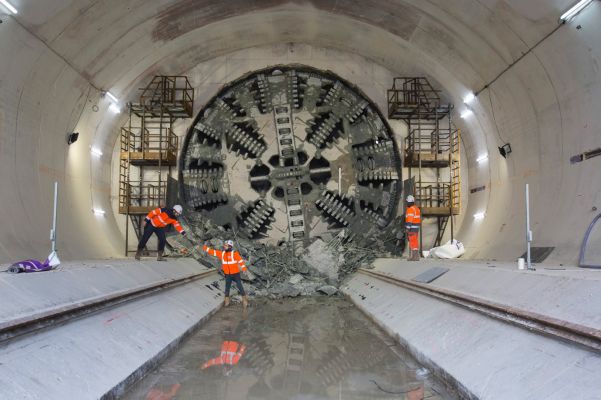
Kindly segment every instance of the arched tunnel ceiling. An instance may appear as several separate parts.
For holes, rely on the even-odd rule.
[[[477,86],[494,75],[556,26],[558,13],[570,4],[570,0],[539,1],[388,1],[384,0],[294,1],[197,1],[78,1],[50,0],[43,8],[34,2],[24,2],[19,20],[99,88],[110,88],[128,71],[143,66],[157,71],[168,56],[180,56],[190,51],[197,54],[189,59],[192,63],[220,54],[262,44],[286,41],[301,42],[351,49],[359,53],[378,58],[386,64],[401,55],[391,53],[399,50],[380,42],[362,43],[360,37],[365,34],[375,40],[372,30],[382,30],[407,48],[411,47],[441,63],[456,76],[467,78],[467,83]]]
[[[20,21],[41,38],[94,86],[130,100],[135,97],[137,89],[154,74],[184,72],[201,62],[242,49],[269,44],[288,42],[306,43],[320,47],[330,47],[361,55],[391,70],[414,75],[427,75],[456,103],[467,91],[479,89],[557,25],[557,17],[568,4],[569,0],[523,2],[519,1],[383,1],[379,0],[355,1],[164,1],[160,2],[128,1],[96,1],[80,2],[52,0],[53,8],[31,9],[26,2]],[[491,128],[485,125],[463,132],[468,147],[484,147],[482,130]]]

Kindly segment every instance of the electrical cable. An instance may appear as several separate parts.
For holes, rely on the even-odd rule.
[[[380,390],[383,392],[390,394],[406,394],[414,391],[420,389],[420,387],[419,386],[408,390],[406,391],[400,391],[396,392],[392,391],[389,391],[381,387],[375,380],[371,379],[369,380],[374,383],[378,388]]]
[[[490,105],[491,107],[491,113],[493,118],[493,122],[494,122],[497,135],[501,141],[502,145],[503,144],[507,143],[502,137],[497,123],[492,100],[492,88],[489,88],[488,92]]]
[[[490,82],[485,85],[479,90],[474,93],[476,97],[483,91],[488,88],[497,81],[497,80],[526,56],[529,54],[538,46],[553,34],[565,24],[561,23],[550,32],[541,39],[515,60],[511,63],[504,69],[494,78]]]

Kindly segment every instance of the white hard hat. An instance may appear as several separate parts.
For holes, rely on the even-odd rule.
[[[408,195],[406,199],[407,202],[414,203],[415,201],[414,196],[410,195]]]
[[[182,214],[183,210],[183,209],[181,205],[175,205],[173,208],[173,210],[177,212],[178,214]]]
[[[234,243],[232,240],[226,240],[225,243],[225,245],[228,245],[233,247]]]

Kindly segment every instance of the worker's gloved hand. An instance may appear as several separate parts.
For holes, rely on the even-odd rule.
[[[187,234],[185,233],[187,232],[183,231],[180,233],[184,236]]]
[[[145,222],[150,222],[150,219],[147,217],[145,217]]]

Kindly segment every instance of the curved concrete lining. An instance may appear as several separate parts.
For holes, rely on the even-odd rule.
[[[222,305],[222,296],[219,289],[211,286],[216,276],[208,276],[200,279],[92,313],[82,318],[75,318],[45,329],[4,342],[0,358],[0,397],[5,398],[42,399],[86,399],[117,398],[134,383],[150,371],[176,348]],[[28,295],[37,287],[37,293],[29,299],[14,295],[21,309],[16,315],[28,314],[34,307],[57,307],[88,299],[91,293],[109,295],[124,288],[131,289],[153,281],[179,277],[203,269],[193,261],[178,261],[170,263],[141,263],[130,261],[119,261],[105,265],[91,262],[61,271],[54,272],[49,281],[58,285],[63,293],[57,294],[38,280],[23,284]],[[3,293],[12,293],[5,279],[0,285]],[[8,318],[15,318],[14,312],[1,315],[3,322]]]
[[[356,274],[341,289],[355,304],[398,341],[419,361],[456,386],[464,398],[485,399],[563,399],[577,396],[584,399],[596,399],[601,388],[596,371],[601,365],[601,356],[596,352],[482,315],[472,310],[430,297],[365,274]],[[592,294],[598,282],[558,275],[523,277],[519,277],[520,283],[509,285],[522,272],[462,265],[455,263],[433,263],[452,269],[430,284],[437,288],[461,290],[481,298],[499,300],[509,307],[516,306],[531,310],[540,310],[598,327],[598,321],[592,321],[589,316],[594,314],[595,304],[582,305],[582,300]],[[375,271],[410,279],[424,271],[399,260],[381,259],[376,262]],[[553,292],[553,299],[562,298],[561,306],[556,310],[548,310],[553,301],[536,298],[546,291]]]
[[[122,101],[135,97],[137,87],[155,73],[181,73],[201,63],[242,49],[287,42],[302,43],[358,54],[399,75],[429,75],[445,92],[445,96],[462,110],[461,99],[468,91],[480,89],[557,26],[558,16],[570,5],[570,1],[426,2],[371,0],[367,2],[281,1],[231,2],[167,1],[149,5],[142,1],[80,2],[54,0],[43,7],[32,0],[13,1],[20,11],[16,17],[2,16],[0,50],[12,56],[0,59],[0,152],[1,210],[0,261],[46,256],[53,180],[61,182],[59,249],[65,259],[104,257],[123,253],[123,240],[112,212],[99,219],[90,211],[97,206],[109,210],[111,187],[117,183],[111,172],[111,154],[123,116],[108,113],[108,103],[95,88],[114,91]],[[468,257],[512,260],[523,252],[523,184],[531,183],[535,245],[556,247],[548,261],[575,264],[583,233],[594,216],[592,208],[600,202],[599,158],[571,165],[568,157],[600,146],[598,129],[601,119],[596,106],[601,95],[599,66],[601,27],[596,22],[601,18],[601,5],[595,1],[573,21],[559,29],[477,97],[472,118],[456,121],[463,130],[469,171],[469,187],[485,185],[486,190],[469,195],[469,203],[458,238],[466,244]],[[497,147],[506,142],[512,143],[513,153],[505,160],[498,155]],[[66,132],[81,131],[80,141],[67,148],[65,141]],[[99,146],[105,155],[92,159],[90,145]],[[473,221],[472,214],[485,211],[485,220]],[[475,159],[488,152],[488,162],[477,164]],[[253,59],[253,51],[249,49],[247,59]]]

